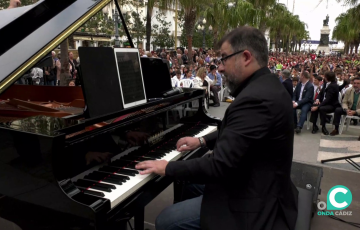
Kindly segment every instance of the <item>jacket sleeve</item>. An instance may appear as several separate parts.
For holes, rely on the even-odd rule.
[[[311,86],[307,88],[307,90],[304,96],[304,92],[303,95],[302,100],[297,102],[298,106],[299,106],[303,105],[307,103],[311,103],[312,105],[313,101],[314,93],[314,88],[312,84]]]
[[[269,134],[270,130],[271,118],[268,107],[263,100],[245,97],[240,101],[230,110],[228,110],[227,118],[227,124],[218,139],[213,154],[209,154],[204,157],[185,161],[179,161],[169,162],[166,168],[166,175],[178,179],[191,181],[197,183],[220,183],[227,179],[244,168],[244,163],[243,158],[248,154],[249,150],[259,143],[259,141]]]
[[[348,110],[346,109],[350,109],[348,105],[348,103],[347,103],[350,98],[350,97],[352,90],[347,90],[342,101],[342,108]]]
[[[338,101],[339,92],[338,88],[339,89],[337,85],[329,85],[326,94],[325,100],[323,100],[319,106],[319,109],[322,106],[328,105],[332,104],[335,100]]]
[[[213,132],[203,137],[205,139],[206,145],[208,148],[212,150],[213,148],[214,150],[214,148],[218,134],[218,131],[214,131],[216,132]]]

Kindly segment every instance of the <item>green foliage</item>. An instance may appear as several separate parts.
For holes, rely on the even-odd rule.
[[[142,15],[142,11],[136,12],[138,11],[132,11],[131,14],[131,21],[130,25],[127,24],[129,30],[132,37],[132,38],[136,38],[136,40],[135,45],[137,42],[137,45],[143,41],[144,39],[146,29],[145,28],[145,18],[141,18],[140,16]]]
[[[80,31],[82,32],[86,32],[94,34],[103,34],[112,35],[114,30],[114,22],[109,18],[101,11],[98,12],[98,13],[91,18],[84,24],[80,27]]]
[[[174,47],[175,42],[173,36],[170,36],[170,28],[172,24],[171,22],[166,22],[164,13],[160,12],[156,12],[156,18],[159,23],[159,25],[157,24],[153,25],[152,29],[152,33],[155,38],[152,42],[153,45],[157,47],[166,48],[170,48]]]

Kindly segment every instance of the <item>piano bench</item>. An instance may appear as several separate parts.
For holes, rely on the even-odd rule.
[[[298,212],[297,221],[295,226],[295,230],[309,230],[310,228],[311,220],[312,216],[313,200],[313,192],[302,188],[297,187],[298,193],[299,191],[298,198]]]

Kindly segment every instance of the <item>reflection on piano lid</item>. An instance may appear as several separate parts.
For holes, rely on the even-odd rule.
[[[203,106],[204,90],[192,89],[184,89],[183,93],[160,100],[149,102],[129,108],[112,111],[89,118],[83,115],[87,102],[81,87],[59,87],[12,84],[35,66],[47,65],[45,57],[64,40],[108,4],[111,0],[43,0],[32,6],[6,11],[0,11],[0,38],[17,36],[14,40],[0,43],[0,208],[0,217],[15,223],[23,230],[44,229],[78,229],[109,230],[120,219],[126,220],[132,217],[162,191],[173,182],[170,178],[151,175],[141,177],[134,168],[135,163],[145,159],[182,160],[201,156],[208,150],[200,149],[186,153],[180,153],[175,150],[174,143],[182,136],[202,136],[215,130],[220,120],[209,115]],[[185,117],[180,111],[194,100],[198,101],[199,107]],[[147,143],[139,141],[139,146],[130,146],[131,138],[139,134],[149,138]],[[110,162],[97,162],[98,158],[88,159],[93,154],[111,154]],[[123,19],[118,1],[114,1],[119,13],[130,44],[134,47],[129,33]],[[100,103],[109,103],[106,97]],[[24,28],[29,21],[33,24]]]

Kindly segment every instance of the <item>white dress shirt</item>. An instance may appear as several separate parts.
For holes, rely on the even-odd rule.
[[[299,98],[299,101],[303,100],[302,99],[303,89],[304,91],[305,86],[309,80],[307,82],[303,83],[302,82],[301,90]]]

